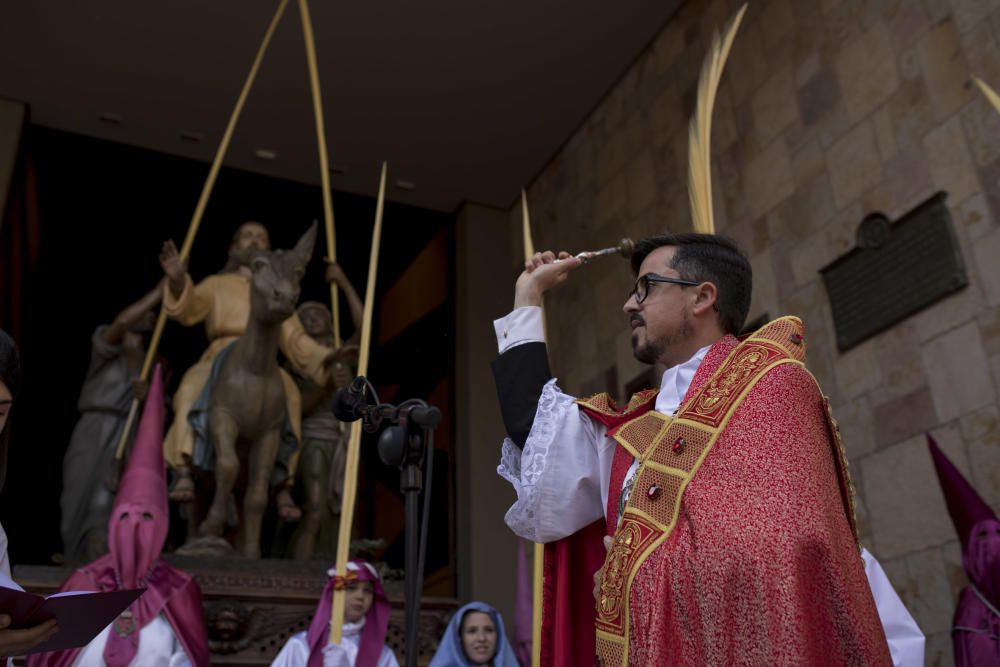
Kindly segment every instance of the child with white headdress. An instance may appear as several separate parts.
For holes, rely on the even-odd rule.
[[[362,560],[353,560],[347,563],[347,574],[341,578],[333,569],[329,570],[330,579],[325,587],[308,630],[291,636],[273,662],[271,667],[398,667],[395,655],[385,643],[389,620],[390,604],[385,594],[380,577],[372,565]],[[346,594],[342,641],[338,644],[329,643],[332,592],[337,588],[342,588]]]

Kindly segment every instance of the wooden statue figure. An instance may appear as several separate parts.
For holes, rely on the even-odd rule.
[[[292,379],[277,366],[279,349],[298,370],[323,387],[330,381],[329,367],[337,357],[333,351],[315,342],[304,330],[294,310],[299,294],[299,285],[315,241],[315,226],[306,233],[291,252],[271,251],[267,231],[254,222],[242,224],[234,237],[226,270],[194,285],[171,240],[165,244],[160,260],[168,280],[163,302],[168,315],[187,326],[204,321],[211,345],[197,364],[187,371],[174,397],[175,419],[165,440],[165,454],[177,477],[172,497],[186,503],[194,499],[191,465],[215,471],[216,492],[207,516],[197,531],[203,536],[220,536],[225,528],[228,502],[243,463],[248,474],[238,549],[247,556],[259,556],[260,520],[267,502],[269,485],[275,489],[279,516],[287,520],[300,516],[288,490],[293,470],[280,471],[271,479],[284,425],[288,422],[292,450],[300,433],[300,395]]]
[[[108,551],[107,528],[119,474],[115,453],[133,396],[145,399],[146,385],[138,379],[145,352],[143,336],[151,331],[155,318],[154,308],[160,304],[162,288],[158,286],[118,314],[112,323],[99,325],[91,337],[91,357],[78,402],[80,418],[75,427],[63,463],[63,488],[61,498],[61,530],[66,558],[70,563],[79,564],[94,560]]]
[[[296,471],[293,495],[302,506],[303,516],[291,536],[290,555],[297,559],[335,559],[349,428],[333,415],[331,405],[335,389],[347,386],[351,380],[350,357],[357,354],[356,338],[361,325],[363,307],[362,301],[338,264],[329,264],[327,271],[327,281],[336,283],[347,297],[356,334],[337,350],[341,359],[333,366],[333,387],[319,386],[297,372],[292,373],[302,395],[302,444]],[[332,317],[328,308],[319,302],[305,302],[298,307],[298,314],[308,334],[323,345],[333,345]]]

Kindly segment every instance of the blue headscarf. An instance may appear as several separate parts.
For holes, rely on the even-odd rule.
[[[461,628],[463,619],[468,612],[480,612],[488,614],[494,622],[497,632],[496,652],[490,664],[494,667],[520,667],[515,655],[507,638],[502,618],[498,612],[491,606],[481,602],[472,602],[459,609],[451,619],[437,650],[428,667],[470,667],[472,664],[465,655],[462,645]]]

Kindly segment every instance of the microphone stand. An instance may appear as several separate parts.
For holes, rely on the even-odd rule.
[[[376,392],[366,377],[358,376],[347,389],[340,390],[334,400],[334,411],[341,421],[362,420],[366,433],[379,433],[378,450],[380,458],[385,465],[397,467],[400,471],[400,490],[405,500],[405,554],[404,558],[405,580],[405,667],[416,667],[418,646],[417,638],[430,509],[433,469],[433,432],[442,419],[440,410],[419,399],[410,399],[398,405],[379,403]],[[427,466],[422,523],[419,519],[419,495],[424,486],[423,466],[426,457]],[[367,401],[366,390],[370,391],[373,402]]]

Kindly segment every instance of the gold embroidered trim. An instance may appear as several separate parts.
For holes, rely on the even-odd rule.
[[[631,397],[625,408],[619,408],[613,398],[606,392],[595,394],[589,397],[576,400],[577,404],[598,413],[611,417],[623,417],[645,405],[658,393],[658,389],[649,389],[638,392]]]
[[[806,346],[803,322],[796,316],[783,316],[768,323],[752,334],[748,339],[766,340],[778,346],[791,358],[804,363],[806,355]]]
[[[659,441],[671,424],[672,419],[654,410],[650,411],[624,424],[616,430],[612,438],[627,450],[637,460],[644,460],[648,454],[649,447]],[[647,437],[650,432],[654,433],[653,437]]]
[[[858,531],[856,509],[856,491],[849,470],[849,464],[840,433],[839,425],[833,415],[828,396],[824,395],[816,377],[810,373],[822,398],[825,416],[834,445],[833,458],[841,485],[842,498],[845,504],[845,511],[860,555],[862,547]]]

